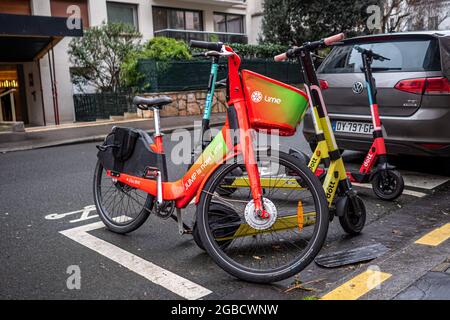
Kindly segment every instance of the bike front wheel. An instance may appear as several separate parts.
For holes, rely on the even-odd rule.
[[[326,238],[329,221],[329,214],[324,191],[317,177],[299,160],[285,153],[268,155],[259,155],[257,160],[263,194],[264,209],[271,215],[268,219],[260,218],[255,212],[249,179],[246,171],[234,178],[234,186],[238,186],[232,194],[225,196],[218,192],[227,182],[235,168],[244,164],[238,156],[233,162],[221,165],[208,180],[202,192],[197,211],[197,225],[202,244],[213,260],[222,268],[233,276],[246,281],[260,283],[268,283],[282,280],[294,275],[309,265],[320,250]],[[211,208],[217,203],[221,203],[232,209],[236,214],[231,217],[224,215],[217,215]],[[223,245],[226,240],[227,246]]]

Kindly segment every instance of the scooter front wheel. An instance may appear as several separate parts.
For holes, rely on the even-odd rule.
[[[404,182],[403,178],[399,172],[395,170],[381,170],[376,172],[372,180],[372,187],[374,192],[376,196],[383,200],[393,200],[397,198],[402,194],[404,187]]]
[[[341,226],[345,232],[351,235],[355,235],[360,233],[364,227],[366,219],[366,209],[363,201],[359,196],[355,196],[355,200],[357,203],[359,208],[359,212],[353,203],[350,198],[342,198],[341,201],[345,201],[345,205],[343,207],[343,212],[341,216],[339,216],[339,221]]]

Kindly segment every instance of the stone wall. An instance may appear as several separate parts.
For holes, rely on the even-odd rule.
[[[183,116],[198,115],[203,113],[206,97],[206,90],[197,90],[193,91],[171,92],[155,93],[143,94],[143,96],[153,98],[164,96],[169,96],[173,101],[171,104],[164,106],[160,113],[160,117]],[[226,90],[221,88],[215,91],[213,100],[212,113],[222,113],[226,111]],[[153,113],[151,110],[143,111],[139,109],[137,111],[139,117],[149,118],[153,118]]]

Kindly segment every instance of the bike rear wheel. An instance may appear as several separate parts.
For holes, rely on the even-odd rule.
[[[324,191],[317,177],[300,161],[294,157],[284,153],[274,155],[258,156],[258,166],[261,184],[264,190],[263,199],[264,206],[272,217],[265,221],[255,215],[250,186],[237,188],[235,192],[228,196],[222,196],[217,191],[230,178],[231,172],[238,166],[243,162],[237,157],[235,163],[221,165],[208,180],[202,192],[197,211],[197,225],[201,242],[208,253],[219,266],[232,275],[240,279],[251,282],[264,283],[279,281],[294,275],[306,267],[314,258],[320,250],[326,238],[329,221],[329,214]],[[217,202],[231,206],[240,218],[239,222],[230,223],[230,219],[219,219],[210,213],[210,207]],[[235,177],[249,183],[247,172],[243,172],[241,177]],[[225,240],[229,241],[226,246],[221,245]]]
[[[105,170],[98,160],[95,170],[93,184],[94,200],[97,211],[101,219],[108,229],[114,232],[122,234],[132,232],[141,226],[145,222],[152,210],[154,197],[144,192],[117,181],[107,175]]]

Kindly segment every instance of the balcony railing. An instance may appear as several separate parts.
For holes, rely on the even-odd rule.
[[[190,2],[214,5],[224,6],[231,7],[236,6],[240,6],[245,5],[247,1],[245,0],[180,0],[186,2]]]
[[[233,33],[212,32],[200,31],[194,31],[171,29],[164,29],[153,32],[155,36],[161,36],[183,40],[187,42],[191,40],[210,41],[220,41],[226,43],[242,43],[246,44],[248,41],[247,34]]]

